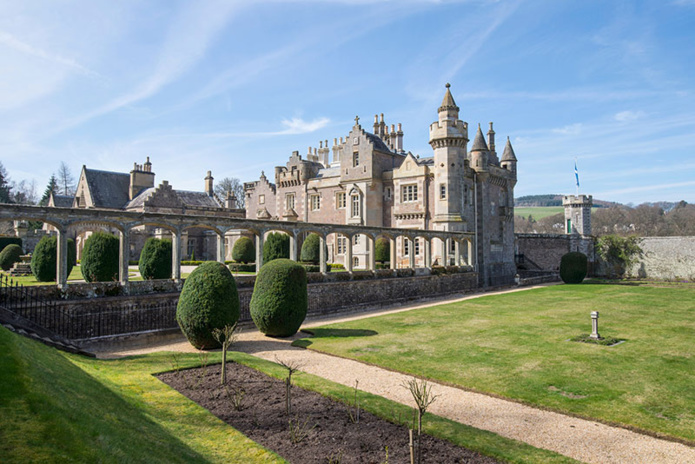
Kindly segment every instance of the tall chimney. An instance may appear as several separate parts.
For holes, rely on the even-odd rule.
[[[213,196],[214,190],[213,185],[213,181],[214,179],[211,174],[211,171],[207,171],[207,175],[205,178],[205,191],[208,196]]]

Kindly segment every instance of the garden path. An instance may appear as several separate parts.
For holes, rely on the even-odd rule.
[[[583,462],[606,464],[612,463],[655,464],[664,463],[695,464],[695,448],[589,420],[582,419],[540,409],[510,401],[432,382],[432,392],[440,397],[430,407],[431,413],[468,425],[527,443],[536,447],[551,450]],[[272,361],[280,360],[300,363],[302,371],[351,387],[359,380],[359,389],[404,404],[413,406],[412,396],[402,385],[410,376],[355,361],[290,346],[293,340],[306,337],[304,333],[285,339],[268,338],[256,331],[247,329],[242,332],[235,349]],[[366,311],[357,315],[324,318],[307,321],[303,327],[308,328],[334,322],[358,319],[388,313],[404,311],[432,305],[433,301],[388,310]],[[153,347],[98,353],[99,357],[118,357],[156,351],[196,351],[186,340]],[[484,293],[436,300],[436,303],[452,302],[489,295]]]

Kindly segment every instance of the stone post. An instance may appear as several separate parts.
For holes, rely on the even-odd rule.
[[[448,266],[449,264],[449,255],[450,245],[449,238],[442,238],[442,244],[443,248],[442,255],[442,265],[444,266]]]
[[[598,324],[599,312],[597,311],[593,311],[592,313],[591,311],[592,327],[592,332],[590,336],[590,338],[595,339],[599,339],[601,338],[598,332]]]
[[[415,263],[415,245],[414,240],[409,237],[404,239],[409,240],[409,245],[408,249],[409,253],[409,267],[412,269],[416,268]]]
[[[473,244],[472,240],[467,240],[468,255],[467,258],[467,265],[472,267],[473,265]]]
[[[389,237],[389,243],[390,247],[389,250],[390,258],[389,256],[390,262],[390,269],[394,270],[395,268],[396,270],[396,255],[397,257],[396,248],[396,242],[395,238],[391,237]]]
[[[327,272],[327,265],[326,246],[326,242],[325,235],[321,234],[320,235],[320,272],[324,274]]]
[[[353,273],[352,252],[352,237],[345,237],[346,246],[345,253],[345,268],[349,273]]]
[[[289,255],[289,259],[294,261],[298,261],[298,257],[297,236],[295,232],[296,231],[291,231],[288,233],[289,237],[289,249],[290,247]]]
[[[433,267],[432,266],[431,253],[431,239],[424,237],[423,236],[424,246],[424,267],[429,268]]]
[[[461,251],[460,242],[459,240],[455,240],[454,245],[455,243],[455,265],[457,266],[461,266]]]
[[[181,279],[181,235],[182,233],[180,229],[172,230],[172,279],[177,283],[179,283]]]
[[[63,290],[67,288],[67,277],[68,279],[67,270],[68,266],[67,265],[68,256],[67,249],[67,229],[62,228],[58,228],[57,243],[56,276],[56,281],[59,288]]]
[[[223,231],[217,234],[217,261],[223,264],[225,263],[226,254],[225,237],[225,232]]]
[[[129,257],[130,252],[129,237],[129,229],[125,227],[119,234],[119,281],[124,289],[127,287],[129,278]]]
[[[367,235],[367,243],[369,248],[368,253],[368,269],[372,271],[376,271],[375,254],[375,240],[374,236]]]
[[[263,253],[264,237],[265,231],[261,229],[256,236],[256,258],[255,262],[256,268],[256,275],[259,271],[263,264]]]

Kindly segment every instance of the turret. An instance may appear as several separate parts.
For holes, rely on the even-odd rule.
[[[515,178],[517,174],[517,159],[516,157],[510,141],[508,136],[501,161],[501,167],[508,170],[514,174]]]
[[[471,167],[477,171],[487,171],[488,167],[487,168],[488,163],[489,149],[485,141],[481,128],[479,123],[477,132],[472,146],[470,152]]]

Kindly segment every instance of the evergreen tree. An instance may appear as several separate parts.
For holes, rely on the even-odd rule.
[[[6,170],[0,161],[0,203],[11,203],[11,184]]]
[[[49,182],[39,203],[40,206],[44,206],[48,205],[49,200],[51,193],[56,194],[58,193],[58,183],[55,174],[52,174],[49,180]]]

